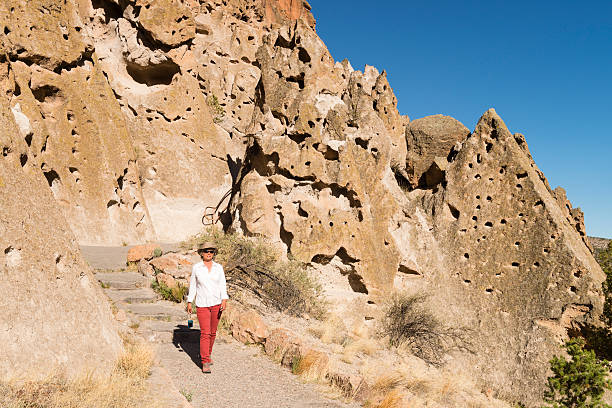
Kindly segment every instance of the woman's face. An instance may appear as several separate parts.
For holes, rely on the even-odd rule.
[[[214,256],[214,249],[204,249],[199,251],[199,254],[203,261],[208,262],[212,260]]]

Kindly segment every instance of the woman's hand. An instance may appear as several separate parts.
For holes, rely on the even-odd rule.
[[[222,311],[226,309],[227,300],[225,299],[223,299],[220,306],[220,311]]]
[[[187,303],[187,311],[190,315],[192,312],[192,305],[191,303]]]

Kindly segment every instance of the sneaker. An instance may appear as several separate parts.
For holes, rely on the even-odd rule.
[[[207,374],[210,373],[211,373],[210,364],[211,363],[204,363],[202,368],[202,372]]]

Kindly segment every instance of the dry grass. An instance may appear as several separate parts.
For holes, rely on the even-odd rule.
[[[358,339],[353,339],[347,342],[343,352],[342,361],[350,364],[354,359],[357,355],[362,355],[371,356],[378,350],[378,345],[376,341],[370,338],[356,338]]]
[[[378,408],[400,408],[404,405],[402,404],[403,400],[403,396],[401,392],[397,389],[393,389],[386,394],[384,396],[380,403],[372,406]]]
[[[329,373],[329,358],[323,353],[311,351],[295,361],[292,368],[293,373],[298,375],[303,379],[307,381],[320,382],[327,382],[327,378]]]
[[[347,340],[347,329],[342,318],[334,314],[329,316],[323,321],[313,327],[308,329],[309,332],[320,339],[323,343],[330,344],[344,344]]]
[[[23,380],[0,383],[0,406],[4,408],[127,408],[152,407],[158,407],[157,403],[150,398],[145,381],[149,375],[153,360],[153,351],[146,345],[128,343],[124,353],[120,356],[114,369],[109,376],[101,377],[89,372],[75,378],[70,379],[62,375],[55,375],[39,381],[31,381]]]

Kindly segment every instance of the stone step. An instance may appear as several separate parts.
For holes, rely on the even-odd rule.
[[[149,303],[157,301],[157,295],[152,289],[148,288],[140,288],[138,289],[121,290],[113,289],[109,289],[105,291],[112,301],[116,302],[137,303]]]
[[[94,275],[97,280],[101,283],[103,287],[112,289],[123,290],[137,289],[138,288],[149,287],[151,280],[137,272],[101,272]]]
[[[182,320],[186,321],[186,312],[179,307],[166,305],[166,302],[162,303],[158,302],[159,303],[135,303],[131,304],[127,303],[116,303],[116,306],[121,309],[128,311],[139,317],[147,319],[152,319],[170,321],[178,321]]]
[[[195,318],[193,328],[188,328],[186,320],[179,322],[149,321],[143,321],[138,329],[138,333],[144,337],[147,341],[159,343],[172,343],[176,344],[191,343],[199,343],[200,335],[199,327],[196,319]]]

